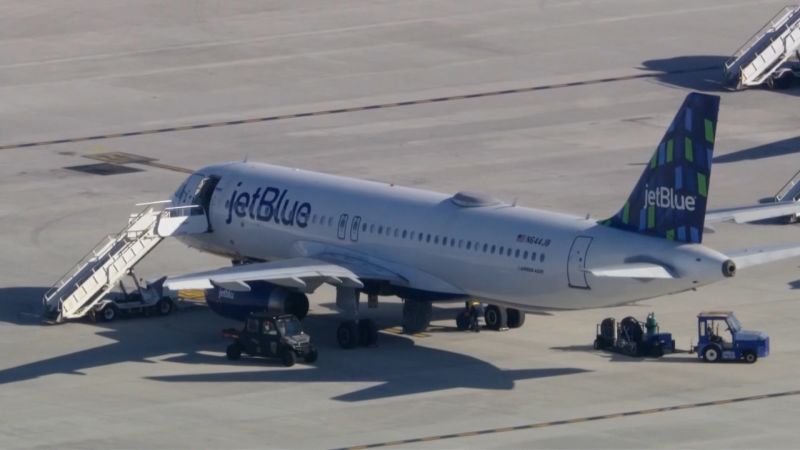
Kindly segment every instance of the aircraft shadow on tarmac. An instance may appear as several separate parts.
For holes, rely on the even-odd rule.
[[[654,72],[657,81],[666,85],[708,92],[724,92],[731,91],[724,84],[724,64],[731,56],[707,55],[690,55],[643,61],[641,69]],[[772,92],[793,95],[800,95],[800,90],[797,83],[792,89],[774,90],[763,89]]]
[[[800,152],[800,136],[790,138],[774,142],[715,156],[713,159],[714,163],[730,163],[768,158],[779,157]],[[779,189],[780,185],[776,185],[775,190]]]
[[[311,315],[303,323],[320,349],[320,360],[312,366],[300,364],[292,368],[283,368],[277,360],[248,358],[235,362],[228,361],[223,354],[228,341],[219,334],[222,328],[231,326],[232,322],[219,318],[206,309],[196,307],[176,312],[170,317],[121,319],[110,323],[72,323],[63,327],[92,327],[97,335],[111,339],[115,342],[0,370],[0,384],[14,383],[55,374],[69,374],[84,375],[86,370],[124,362],[140,362],[155,364],[164,361],[200,369],[179,375],[153,375],[145,378],[165,382],[249,382],[278,383],[289,382],[376,383],[376,385],[337,396],[335,400],[352,402],[459,388],[513,390],[516,381],[584,373],[584,369],[572,367],[555,367],[507,370],[469,355],[417,345],[411,337],[381,333],[379,348],[340,350],[333,339],[340,318],[334,315]],[[0,288],[0,321],[23,325],[45,326],[37,315],[35,319],[27,315],[39,313],[45,288]],[[465,337],[485,339],[502,335],[490,333],[465,333]],[[376,317],[380,328],[399,325],[382,316]],[[224,367],[228,371],[205,374],[208,367]],[[243,371],[231,371],[231,368],[247,369]],[[72,331],[64,328],[65,337]]]
[[[674,353],[668,354],[660,358],[640,357],[633,357],[613,352],[594,349],[593,345],[588,344],[576,345],[553,347],[549,349],[554,350],[568,352],[578,352],[594,354],[599,357],[607,358],[609,362],[640,363],[696,363],[698,358],[684,350],[678,350]]]

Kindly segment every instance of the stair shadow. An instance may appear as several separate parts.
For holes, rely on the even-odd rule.
[[[724,64],[729,56],[707,55],[689,55],[658,59],[652,59],[643,62],[640,69],[655,72],[655,79],[661,83],[677,87],[708,92],[722,92],[728,90],[724,84],[723,71]]]

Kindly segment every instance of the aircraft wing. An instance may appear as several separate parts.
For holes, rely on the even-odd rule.
[[[742,249],[726,253],[731,260],[736,264],[737,269],[745,268],[758,265],[790,258],[800,256],[800,244],[789,244],[787,245],[779,245],[767,247]]]
[[[314,258],[292,258],[290,259],[271,262],[245,264],[167,278],[163,286],[173,291],[189,289],[211,289],[219,287],[234,291],[250,291],[247,281],[265,281],[278,285],[311,292],[324,282],[336,286],[363,287],[362,279],[383,280],[394,282],[403,282],[398,275],[373,264],[353,258],[349,261],[340,258],[335,262]]]
[[[800,202],[789,201],[769,204],[755,205],[745,207],[729,208],[706,211],[705,222],[706,225],[723,222],[745,223],[797,214],[800,214]]]
[[[288,287],[304,289],[311,283],[318,286],[322,281],[337,285],[347,285],[358,288],[363,286],[357,274],[345,267],[310,258],[293,258],[272,262],[244,264],[207,271],[172,277],[168,277],[163,286],[172,290],[195,289],[212,289],[216,286],[235,291],[248,291],[249,287],[245,282],[261,280]]]

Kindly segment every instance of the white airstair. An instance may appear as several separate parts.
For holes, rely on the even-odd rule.
[[[800,50],[800,6],[789,5],[784,8],[737,51],[725,64],[725,78],[727,84],[738,89],[760,85],[766,82],[771,85],[781,73],[781,67]]]
[[[162,241],[164,237],[182,234],[202,233],[208,231],[208,223],[202,208],[194,205],[190,206],[168,207],[169,201],[146,204],[146,208],[137,214],[131,215],[127,226],[120,232],[106,237],[47,292],[43,300],[46,314],[55,317],[60,321],[82,317],[89,313],[133,268],[142,259]]]
[[[788,201],[797,201],[800,197],[800,170],[778,191],[775,196],[775,202]]]

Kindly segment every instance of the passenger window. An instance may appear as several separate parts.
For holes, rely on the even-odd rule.
[[[499,252],[498,252],[501,256],[504,252],[504,247],[502,246],[499,247]]]
[[[523,255],[523,259],[527,259],[528,257],[529,252],[526,250]]]
[[[434,235],[434,244],[438,244],[439,242],[439,238],[437,234],[435,237]]]
[[[508,248],[506,254],[506,255],[510,257],[512,253],[512,249],[510,248]]]
[[[379,236],[381,234],[383,234],[383,226],[379,226],[378,228],[378,232]]]
[[[515,257],[518,258],[520,257],[520,251],[521,250],[517,249],[515,251]]]
[[[463,248],[464,241],[462,240],[464,239],[460,239],[458,242],[458,247],[459,249]]]
[[[471,250],[471,245],[472,245],[471,241],[467,241],[467,245],[466,248],[467,250]]]
[[[450,242],[450,246],[453,247],[455,247],[455,238],[451,238]]]
[[[483,246],[483,252],[486,253],[488,249],[488,244],[484,243]]]
[[[540,262],[542,262],[543,263],[545,259],[545,255],[546,254],[542,253],[539,258]]]
[[[315,224],[317,223],[318,216],[315,213],[312,217],[312,223]]]
[[[494,254],[496,250],[496,246],[492,244],[490,253],[493,254]]]
[[[368,227],[367,223],[364,223],[362,226],[362,233],[365,233],[366,232]]]
[[[426,242],[430,243],[431,241],[431,235],[429,234],[427,234]]]
[[[536,252],[532,252],[531,255],[531,260],[534,261],[535,261],[537,257],[537,253]]]
[[[407,234],[408,234],[407,230],[404,229],[402,233],[402,238],[405,239],[407,238]]]

